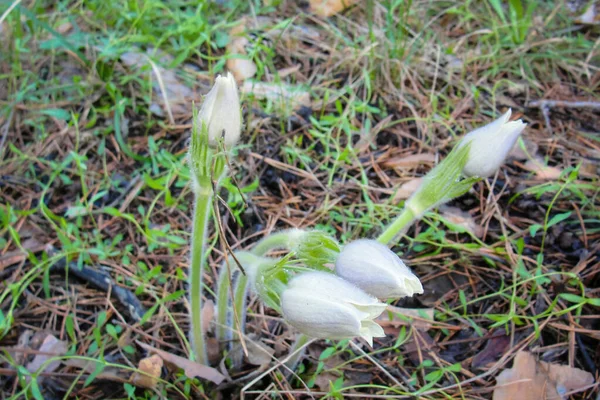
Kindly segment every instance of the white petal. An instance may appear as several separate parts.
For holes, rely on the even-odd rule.
[[[422,288],[418,279],[406,265],[386,246],[373,240],[362,239],[346,244],[336,261],[335,273],[344,279],[356,285],[368,293],[379,298],[395,298],[411,296],[415,293],[422,293]],[[419,290],[414,290],[415,285]],[[412,283],[415,280],[417,284]]]
[[[282,309],[283,315],[287,322],[303,333],[309,336],[318,338],[339,339],[350,338],[360,335],[361,322],[352,308],[322,298],[313,296],[302,289],[286,289],[282,294]]]
[[[470,142],[469,158],[463,170],[464,176],[472,176],[487,177],[492,175],[502,164],[510,151],[516,142],[520,134],[527,125],[520,120],[507,122],[511,115],[510,110],[493,122],[466,135],[459,145],[460,146]]]
[[[337,301],[349,302],[353,304],[366,306],[379,304],[378,300],[359,289],[354,285],[339,277],[327,272],[319,272],[315,271],[301,274],[292,279],[289,283],[289,287],[293,288],[297,287],[310,289],[316,296],[333,299]]]

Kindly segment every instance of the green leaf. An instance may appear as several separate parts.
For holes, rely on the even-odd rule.
[[[112,324],[108,323],[105,328],[107,333],[111,336],[116,339],[118,338],[118,334],[115,328]]]
[[[536,234],[542,227],[542,225],[538,224],[534,224],[529,227],[529,231],[530,235],[532,238],[536,236]]]
[[[103,311],[99,313],[97,319],[97,327],[102,327],[105,323],[107,318],[107,314],[106,311]]]
[[[587,301],[587,303],[593,306],[600,307],[600,298],[588,298]]]
[[[448,367],[448,370],[454,372],[458,373],[459,372],[462,370],[462,367],[460,363],[455,363]]]
[[[63,109],[53,108],[49,108],[51,109],[45,109],[40,111],[41,114],[47,115],[63,121],[69,121],[71,117],[71,114],[67,111]]]
[[[563,213],[554,215],[548,223],[546,228],[549,228],[565,220],[571,216],[572,212],[569,212],[571,211]]]
[[[586,302],[586,298],[578,295],[567,293],[562,293],[558,296],[563,299],[569,302],[577,304],[585,303]]]
[[[101,362],[96,362],[96,367],[94,371],[88,376],[84,383],[84,387],[86,387],[90,385],[95,379],[99,374],[101,374],[105,367],[105,365]]]
[[[500,0],[489,0],[489,2],[501,19],[503,23],[506,23],[506,19],[505,14],[503,8],[502,1]]]
[[[160,304],[156,304],[153,306],[144,314],[139,323],[142,325],[144,324],[153,316],[157,309],[159,305]]]
[[[444,370],[435,370],[425,375],[424,379],[428,382],[436,382],[440,379],[442,378]]]
[[[335,348],[333,347],[329,347],[322,352],[319,357],[319,360],[324,360],[328,358],[335,352]]]
[[[34,398],[38,400],[44,400],[44,397],[41,392],[36,379],[32,379],[31,382],[31,392]]]

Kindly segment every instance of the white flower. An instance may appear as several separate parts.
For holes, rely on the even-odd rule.
[[[312,337],[330,339],[343,339],[361,336],[372,346],[372,337],[381,337],[385,336],[383,329],[372,320],[380,315],[387,306],[350,283],[330,273],[316,271],[303,273],[291,279],[281,296],[281,303],[283,315],[287,322],[301,332]]]
[[[506,113],[496,120],[467,134],[460,142],[459,147],[471,141],[468,160],[463,170],[463,174],[466,176],[490,177],[501,166],[510,151],[527,124],[519,120],[508,122],[511,115],[511,108]]]
[[[226,148],[231,148],[238,142],[241,132],[241,112],[237,86],[233,76],[229,72],[226,77],[218,76],[217,77],[214,85],[205,98],[199,113],[198,118],[200,123],[207,126],[210,146],[216,147],[222,137]]]
[[[335,273],[342,278],[355,285],[372,295],[382,299],[399,298],[423,293],[423,288],[421,282],[401,260],[397,255],[386,246],[374,240],[360,239],[345,245],[335,262]]]

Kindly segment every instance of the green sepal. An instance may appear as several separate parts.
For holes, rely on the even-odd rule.
[[[334,263],[341,250],[340,246],[336,239],[326,233],[316,230],[304,231],[304,232],[295,244],[293,248],[299,261],[310,268],[318,270],[325,270],[330,271],[323,265]]]

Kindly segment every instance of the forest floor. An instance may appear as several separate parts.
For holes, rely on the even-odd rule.
[[[247,398],[346,398],[507,399],[497,390],[499,374],[512,370],[534,390],[540,378],[566,398],[597,399],[600,358],[600,46],[598,16],[577,2],[368,0],[326,17],[296,1],[97,0],[81,1],[0,1],[0,230],[0,389],[2,398],[62,399]],[[529,126],[497,175],[478,183],[467,194],[429,213],[407,231],[392,247],[423,281],[425,294],[393,303],[399,315],[416,308],[414,320],[388,313],[380,320],[388,336],[376,339],[373,348],[361,341],[311,341],[292,374],[281,366],[297,334],[277,314],[250,297],[246,337],[270,355],[241,356],[239,345],[224,353],[212,340],[211,366],[228,377],[220,386],[194,376],[195,364],[182,371],[189,354],[186,286],[193,195],[185,159],[194,103],[199,106],[217,74],[229,70],[239,78],[245,124],[241,142],[230,159],[234,178],[222,182],[220,215],[227,242],[234,249],[245,249],[272,231],[294,227],[324,230],[345,242],[361,237],[375,237],[399,210],[425,173],[444,157],[461,136],[510,109]],[[224,257],[214,228],[209,236],[212,246],[206,277],[206,300],[214,299],[214,284]],[[532,356],[533,371],[513,362],[517,355]],[[591,383],[573,383],[585,371],[596,379]],[[563,366],[553,377],[550,366]]]

